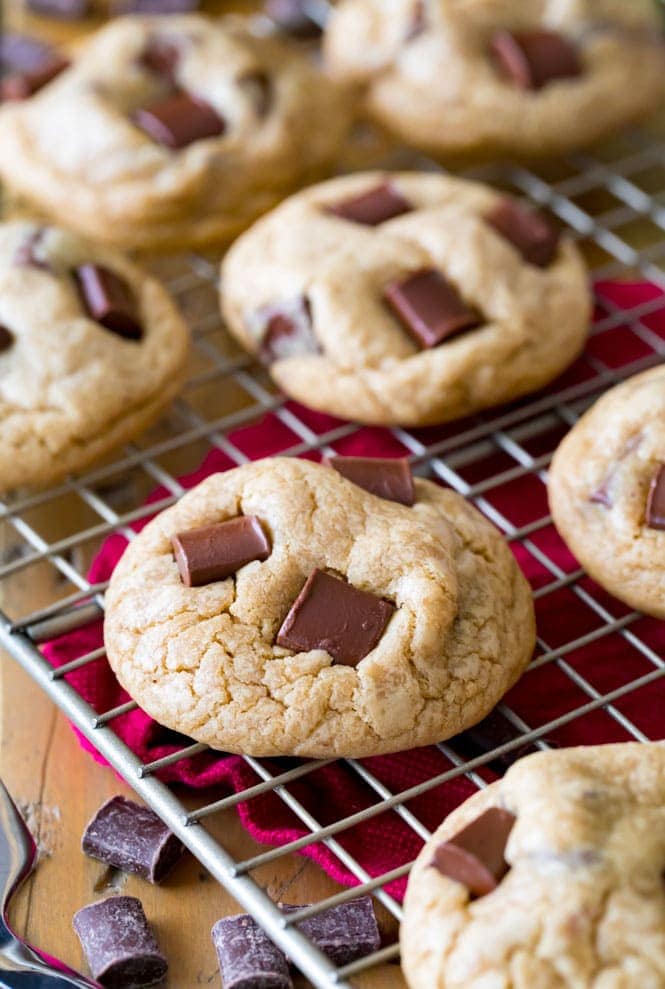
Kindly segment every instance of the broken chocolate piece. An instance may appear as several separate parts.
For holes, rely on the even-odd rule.
[[[31,37],[7,32],[0,34],[0,100],[21,100],[30,96],[41,88],[68,66],[69,62],[44,43]]]
[[[79,938],[93,978],[103,986],[115,989],[126,986],[139,987],[156,984],[164,978],[167,970],[167,962],[160,950],[146,918],[141,902],[137,898],[126,896],[113,896],[87,906],[78,911],[73,918],[74,929]]]
[[[153,883],[160,883],[185,852],[183,844],[151,809],[128,800],[121,796],[115,796],[106,802],[97,812],[88,825],[82,839],[82,849],[85,854],[123,871],[135,873]]]
[[[142,328],[133,291],[124,279],[111,270],[92,263],[77,267],[75,274],[82,300],[90,317],[110,331],[124,338],[137,341],[142,337]]]
[[[320,949],[336,966],[340,967],[371,954],[379,949],[381,941],[371,897],[365,896],[343,903],[300,921],[296,927]],[[302,906],[280,904],[280,909],[287,914],[302,909]]]
[[[212,939],[217,955],[224,989],[293,989],[286,956],[250,916],[243,914],[221,918],[212,929]]]
[[[543,268],[548,266],[555,257],[559,241],[559,234],[538,211],[524,207],[510,197],[504,197],[489,214],[485,215],[485,220],[497,232],[514,246],[528,263]]]
[[[428,269],[416,273],[401,281],[395,280],[384,288],[384,298],[413,338],[424,348],[435,347],[451,336],[478,326],[481,321],[479,314],[465,303],[453,286],[436,270]]]
[[[181,46],[176,38],[161,35],[154,35],[149,37],[144,48],[139,57],[138,61],[141,66],[156,75],[162,76],[169,81],[173,80],[181,55]]]
[[[309,577],[286,617],[277,635],[276,644],[300,653],[318,649],[325,650],[341,665],[355,666],[377,646],[395,609],[394,605],[368,592],[362,591],[345,581],[316,569]]]
[[[415,496],[412,472],[407,458],[372,458],[335,456],[327,459],[326,463],[345,477],[360,487],[379,497],[409,506],[414,504]]]
[[[274,96],[272,80],[268,73],[262,70],[255,70],[244,74],[238,80],[239,85],[248,93],[254,104],[257,116],[262,119],[267,116],[272,106]]]
[[[312,321],[309,300],[305,297],[299,297],[276,306],[270,306],[260,310],[257,316],[263,324],[261,343],[258,356],[262,363],[269,365],[276,361],[304,355],[318,353],[320,349],[312,329]]]
[[[8,328],[1,324],[0,325],[0,352],[3,352],[9,349],[14,343],[14,335]]]
[[[658,467],[651,482],[647,503],[646,514],[646,523],[649,528],[665,531],[665,463]]]
[[[432,864],[441,874],[466,886],[471,894],[479,897],[492,892],[509,869],[504,854],[507,841],[516,819],[510,812],[496,807],[491,807],[450,839],[437,847]]]
[[[196,141],[223,135],[226,129],[225,121],[210,104],[195,98],[184,92],[178,92],[135,111],[132,118],[137,127],[155,142],[174,150],[181,149]]]
[[[539,90],[549,83],[559,79],[578,77],[583,71],[578,51],[573,43],[558,33],[545,30],[522,31],[513,33],[502,30],[495,33],[490,43],[490,50],[500,70],[518,87],[525,90]]]
[[[319,36],[322,31],[321,23],[311,15],[312,0],[266,0],[264,8],[267,15],[281,32],[299,38],[313,38]]]
[[[270,544],[258,518],[251,516],[241,516],[220,523],[179,533],[172,540],[173,551],[182,581],[186,586],[195,587],[221,580],[235,573],[249,562],[266,560],[271,552]]]
[[[389,181],[387,181],[367,191],[342,202],[325,207],[325,212],[355,223],[371,226],[377,226],[397,216],[413,211],[413,205],[400,194]]]
[[[27,7],[33,12],[48,17],[66,20],[78,20],[87,17],[90,12],[90,5],[88,0],[26,0]]]

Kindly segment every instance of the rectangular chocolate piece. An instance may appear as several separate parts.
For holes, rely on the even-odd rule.
[[[5,326],[0,323],[0,352],[3,352],[9,349],[14,343],[14,334]]]
[[[282,624],[276,639],[278,645],[296,652],[306,652],[317,649],[326,650],[338,664],[354,666],[376,647],[395,609],[394,605],[370,593],[362,591],[345,581],[316,569],[309,577]]]
[[[105,803],[97,812],[86,828],[82,840],[82,849],[85,854],[123,871],[134,873],[153,883],[160,883],[185,852],[183,844],[151,809],[128,800],[121,796],[115,796]]]
[[[300,921],[296,926],[307,937],[339,968],[379,950],[381,941],[371,897],[363,896],[346,902]],[[302,909],[302,906],[280,904],[280,909],[287,914]]]
[[[509,868],[504,856],[506,845],[516,819],[509,811],[496,807],[491,807],[450,839],[437,847],[431,864],[443,875],[466,886],[471,894],[478,897],[488,894],[494,890]]]
[[[646,523],[648,527],[658,530],[665,531],[665,464],[661,464],[657,469],[651,482],[647,503],[646,518]]]
[[[27,98],[37,91],[67,67],[69,63],[49,46],[33,37],[8,32],[0,34],[0,100],[19,100]]]
[[[346,220],[367,226],[377,226],[397,216],[413,211],[413,205],[401,195],[397,189],[387,181],[363,193],[339,203],[330,205],[325,208],[326,212]]]
[[[538,90],[554,80],[577,77],[582,74],[583,69],[577,48],[574,44],[563,36],[555,32],[540,29],[520,32],[496,31],[490,43],[490,51],[497,65],[506,77],[518,87],[527,90]]]
[[[485,220],[493,229],[514,246],[528,263],[543,268],[548,266],[555,257],[559,241],[559,234],[537,210],[525,208],[510,197],[504,197],[489,214],[485,215]]]
[[[271,546],[258,518],[251,516],[241,516],[227,521],[179,533],[172,540],[173,551],[182,581],[186,586],[195,587],[225,579],[250,562],[266,560],[271,553]]]
[[[217,954],[224,989],[293,989],[286,956],[250,916],[244,914],[221,918],[212,929],[212,939]]]
[[[94,264],[86,264],[77,268],[75,273],[82,300],[90,317],[110,331],[124,338],[132,340],[140,340],[142,336],[142,329],[136,301],[133,291],[126,281],[110,269]]]
[[[412,472],[407,458],[374,458],[335,456],[327,459],[326,463],[356,485],[379,497],[409,506],[414,504],[415,496]]]
[[[414,339],[424,348],[433,348],[454,334],[479,326],[480,320],[479,314],[465,303],[453,286],[437,270],[427,269],[416,273],[403,280],[394,281],[385,286],[384,297],[391,308]]]
[[[184,92],[179,92],[134,111],[133,121],[147,136],[157,143],[174,150],[181,149],[196,141],[223,135],[226,129],[226,123],[211,105]]]
[[[79,938],[93,978],[103,986],[115,989],[122,987],[139,987],[153,985],[162,981],[167,971],[167,962],[158,945],[146,918],[141,902],[137,898],[126,896],[113,896],[91,904],[78,911],[73,918],[74,929]]]

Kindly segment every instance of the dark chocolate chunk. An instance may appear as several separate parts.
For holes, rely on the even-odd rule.
[[[149,37],[138,59],[140,65],[155,75],[164,76],[169,82],[173,80],[181,55],[181,45],[177,39],[163,35],[154,35]]]
[[[347,582],[316,569],[309,577],[286,617],[278,633],[276,641],[278,645],[299,652],[321,649],[328,652],[336,663],[353,667],[377,646],[395,609],[394,605],[370,593],[360,590]]]
[[[404,458],[372,458],[335,456],[327,459],[327,464],[348,479],[360,487],[379,497],[409,506],[414,504],[415,496],[412,472],[408,460]]]
[[[414,209],[413,205],[400,194],[388,180],[367,191],[340,203],[327,206],[325,211],[343,219],[364,225],[377,226],[397,216],[410,212]]]
[[[78,911],[73,918],[74,929],[82,945],[93,978],[102,985],[111,989],[148,986],[160,982],[167,972],[167,962],[160,950],[145,915],[141,902],[137,898],[126,896],[113,896],[87,906]]]
[[[110,331],[126,339],[140,340],[142,336],[142,328],[133,291],[124,279],[109,269],[90,263],[78,267],[75,272],[81,296],[90,317]]]
[[[3,352],[9,349],[14,343],[14,335],[8,328],[1,324],[0,325],[0,352]]]
[[[196,141],[223,135],[226,129],[225,121],[210,104],[195,98],[184,92],[179,92],[134,111],[133,121],[147,136],[157,143],[175,150],[183,148]]]
[[[183,844],[151,809],[128,800],[121,796],[116,796],[107,801],[97,812],[88,825],[82,839],[82,849],[85,854],[123,871],[135,873],[153,883],[159,883],[180,859],[184,851]]]
[[[485,221],[514,246],[528,263],[540,267],[547,267],[555,257],[560,237],[557,230],[551,226],[540,212],[524,207],[510,197],[504,197],[490,213],[485,216]]]
[[[27,7],[33,12],[43,16],[66,20],[78,20],[87,17],[90,12],[90,3],[86,0],[26,0]]]
[[[224,989],[294,989],[286,957],[250,915],[235,915],[220,919],[212,929],[212,939],[217,955]]]
[[[355,960],[373,953],[379,949],[381,941],[371,897],[364,896],[330,908],[321,913],[302,920],[296,926],[307,937],[339,968]],[[285,913],[293,913],[303,906],[280,904],[280,909]]]
[[[312,320],[309,300],[305,297],[300,297],[277,306],[268,306],[257,314],[263,323],[264,328],[259,351],[259,360],[268,365],[276,361],[304,355],[318,353],[320,349],[312,329]]]
[[[450,839],[437,847],[431,864],[442,874],[466,886],[471,894],[479,897],[492,892],[509,869],[504,854],[508,838],[515,822],[514,814],[500,808],[491,807]]]
[[[274,93],[272,80],[269,74],[262,70],[258,69],[247,73],[238,78],[239,85],[248,93],[254,104],[257,116],[262,119],[266,117],[270,111],[273,103]]]
[[[490,44],[490,50],[499,68],[517,87],[527,90],[538,90],[553,81],[560,79],[578,77],[583,71],[578,51],[573,43],[558,33],[540,29],[513,33],[504,30],[495,32]]]
[[[652,479],[648,496],[646,512],[646,523],[649,528],[665,531],[665,463],[658,467]]]
[[[173,551],[182,581],[187,587],[200,586],[229,577],[251,561],[265,561],[271,553],[270,544],[258,518],[251,516],[242,516],[219,523],[179,533],[172,540]]]
[[[403,280],[397,280],[390,283],[384,288],[384,297],[410,334],[424,348],[435,347],[451,336],[478,326],[481,321],[479,314],[465,303],[453,286],[436,270],[428,269],[416,273]]]
[[[67,67],[69,63],[45,43],[31,37],[7,32],[0,34],[0,100],[18,100],[27,98],[37,91]]]
[[[313,38],[319,36],[322,31],[322,26],[317,19],[311,16],[310,12],[312,0],[266,0],[264,9],[266,13],[273,21],[278,29],[282,32],[298,38]]]
[[[114,6],[113,11],[119,15],[130,14],[155,15],[171,15],[188,13],[198,10],[200,6],[199,0],[120,0]]]

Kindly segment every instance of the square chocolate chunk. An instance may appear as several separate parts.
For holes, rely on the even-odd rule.
[[[438,846],[431,864],[442,874],[466,886],[473,896],[483,896],[494,890],[509,868],[504,855],[507,842],[515,821],[514,815],[508,811],[497,807],[491,807],[447,841]]]
[[[178,533],[171,541],[182,582],[189,587],[200,586],[227,578],[251,561],[265,561],[271,553],[270,544],[258,518],[251,516],[241,516],[223,522]]]
[[[557,230],[549,224],[540,212],[525,207],[509,197],[504,197],[485,218],[486,223],[517,249],[527,263],[543,268],[548,266],[555,257],[560,237]]]
[[[358,486],[379,497],[409,506],[414,504],[415,496],[412,472],[408,460],[404,458],[371,458],[335,456],[327,459],[327,464]]]
[[[508,31],[497,31],[490,42],[490,50],[499,69],[514,85],[525,90],[539,90],[552,81],[577,77],[582,74],[583,69],[577,48],[573,43],[558,33],[545,30],[533,30],[512,33]]]
[[[140,340],[143,333],[136,300],[132,289],[122,277],[109,269],[99,265],[88,263],[77,268],[75,274],[82,300],[90,317],[108,330],[124,338],[136,341]]]
[[[404,280],[395,280],[384,288],[384,298],[410,334],[424,348],[431,348],[440,344],[447,338],[463,331],[477,327],[481,321],[479,314],[465,303],[456,290],[439,272],[433,269],[416,272]]]
[[[157,143],[174,150],[183,148],[196,141],[223,135],[226,129],[225,121],[210,104],[195,98],[184,92],[178,92],[134,112],[133,121],[147,136]]]
[[[365,192],[339,203],[326,206],[326,212],[349,221],[368,226],[377,226],[395,217],[413,211],[414,207],[390,182],[387,181]]]

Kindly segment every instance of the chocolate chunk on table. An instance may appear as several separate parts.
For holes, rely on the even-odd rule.
[[[303,296],[277,305],[265,307],[256,314],[263,323],[263,331],[259,351],[259,360],[268,365],[276,361],[304,355],[318,353],[320,349],[312,328],[311,308],[307,297]]]
[[[128,800],[121,796],[115,796],[105,803],[97,812],[88,825],[82,839],[82,849],[85,854],[123,871],[135,873],[153,883],[160,883],[185,852],[183,844],[151,809]]]
[[[166,959],[160,951],[139,900],[128,896],[114,896],[89,905],[78,911],[73,918],[74,930],[78,936],[94,979],[109,989],[120,989],[125,986],[148,986],[160,982],[164,977],[168,968]]]
[[[556,32],[540,30],[513,32],[502,30],[495,33],[490,42],[490,51],[497,65],[504,75],[519,88],[526,90],[539,90],[549,83],[557,80],[578,77],[583,70],[577,47],[570,41]]]
[[[77,268],[75,274],[82,300],[90,317],[108,330],[124,338],[136,341],[142,338],[142,329],[135,297],[133,290],[123,278],[109,269],[99,265],[88,263]]]
[[[14,344],[14,334],[5,326],[0,323],[0,353],[9,349]]]
[[[37,91],[67,67],[69,63],[48,45],[30,36],[7,32],[0,34],[0,100],[18,100],[27,98]]]
[[[648,496],[646,512],[646,522],[647,526],[653,529],[665,531],[665,464],[661,464],[657,469],[652,479]]]
[[[296,926],[307,937],[339,968],[357,959],[373,953],[379,949],[381,941],[371,897],[365,896],[343,903],[300,921]],[[285,913],[292,913],[303,908],[300,906],[280,904],[280,909]]]
[[[226,129],[226,122],[211,105],[184,92],[178,92],[163,99],[136,110],[132,118],[137,127],[155,142],[174,150],[181,149],[196,141],[223,135]]]
[[[514,814],[500,808],[491,807],[450,839],[437,847],[431,865],[444,875],[466,886],[471,894],[478,897],[488,894],[494,890],[509,868],[504,856],[507,841],[515,822]]]
[[[395,609],[394,605],[370,593],[358,589],[346,581],[316,569],[309,577],[282,624],[276,639],[278,645],[300,653],[320,649],[327,651],[338,664],[354,666],[376,647]]]
[[[485,216],[485,220],[493,229],[514,246],[528,263],[543,268],[548,266],[555,257],[560,237],[558,232],[539,211],[526,208],[510,197],[505,197]]]
[[[26,0],[27,7],[33,12],[43,16],[65,20],[78,20],[87,17],[90,12],[90,5],[89,0]]]
[[[250,916],[243,914],[221,918],[212,929],[212,939],[217,955],[224,989],[292,989],[293,985],[285,955]]]
[[[264,7],[266,13],[273,21],[278,29],[282,32],[298,38],[314,38],[320,35],[322,31],[322,27],[318,19],[311,16],[314,0],[266,0]]]
[[[407,458],[375,458],[335,456],[326,459],[326,463],[356,485],[379,497],[409,506],[414,504],[415,496],[412,472]]]
[[[414,207],[390,182],[387,181],[365,192],[338,203],[326,206],[325,211],[342,219],[368,226],[377,226],[395,217],[413,211]]]
[[[481,320],[477,311],[467,306],[455,288],[435,269],[427,269],[415,273],[403,280],[395,280],[384,288],[384,298],[410,334],[424,348],[435,347],[451,336],[478,326]]]
[[[258,518],[254,516],[241,516],[223,522],[182,532],[173,537],[172,546],[182,581],[186,586],[194,587],[225,579],[250,562],[266,560],[271,553],[271,546]]]

